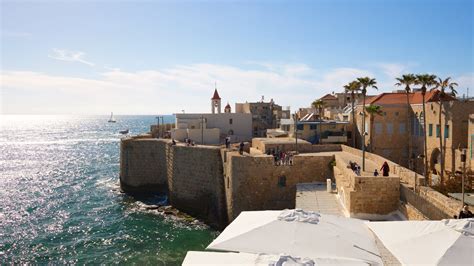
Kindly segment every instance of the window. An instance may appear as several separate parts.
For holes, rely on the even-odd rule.
[[[449,125],[445,125],[444,134],[444,138],[449,138]]]
[[[286,187],[286,176],[280,176],[278,182],[278,186],[281,187]]]
[[[233,119],[229,119],[229,124],[233,124]]]
[[[399,112],[395,112],[395,116],[399,116]]]
[[[440,137],[440,133],[441,129],[440,125],[436,125],[436,137],[439,138]]]
[[[393,135],[393,124],[391,123],[387,123],[386,126],[387,134],[391,135],[392,133]]]
[[[297,130],[303,130],[304,129],[304,125],[302,124],[298,124],[297,126]]]
[[[432,137],[433,135],[433,124],[429,124],[429,136]]]
[[[399,132],[400,134],[404,134],[406,130],[406,124],[404,123],[399,123]]]
[[[375,130],[375,134],[382,134],[382,124],[380,123],[376,123],[374,124]]]
[[[310,130],[316,130],[317,129],[317,125],[310,125]]]

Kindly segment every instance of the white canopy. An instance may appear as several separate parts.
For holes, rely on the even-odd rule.
[[[388,250],[403,264],[448,265],[474,265],[474,219],[461,219],[459,220],[425,221],[379,222],[368,222],[367,224],[383,243]]]
[[[183,262],[182,266],[189,265],[187,266],[222,265],[257,266],[282,265],[286,262],[291,265],[317,266],[336,265],[361,266],[368,266],[368,263],[357,260],[335,259],[314,259],[316,260],[296,258],[284,255],[272,255],[260,254],[242,253],[220,252],[207,252],[189,251],[186,256]],[[282,264],[278,264],[279,261]]]
[[[303,258],[318,259],[329,259],[354,260],[375,265],[383,265],[372,234],[362,220],[348,218],[298,210],[287,210],[283,211],[262,211],[242,212],[206,249],[215,250],[253,253],[278,254],[286,254]]]

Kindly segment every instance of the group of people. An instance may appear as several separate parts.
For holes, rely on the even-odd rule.
[[[348,168],[349,168],[358,176],[362,175],[361,174],[361,167],[355,162],[349,161],[349,163]],[[387,162],[384,162],[380,170],[381,171],[383,176],[389,176],[390,168]],[[373,173],[373,176],[379,176],[379,173],[377,169],[375,169]]]
[[[195,146],[195,142],[188,138],[185,139],[186,146]]]
[[[280,165],[293,165],[293,153],[292,153],[288,151],[284,152],[285,151],[280,151],[278,152],[273,149],[268,151],[267,150],[267,155],[271,155],[273,156],[275,165],[279,166]]]
[[[356,162],[349,161],[349,167],[356,175],[360,176],[361,170],[360,164],[359,166]]]

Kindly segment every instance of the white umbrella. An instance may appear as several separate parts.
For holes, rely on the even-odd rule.
[[[292,265],[315,266],[314,265],[320,266],[331,265],[366,266],[369,264],[361,261],[342,259],[314,259],[316,260],[296,258],[286,255],[270,255],[264,254],[242,253],[220,252],[209,252],[189,251],[186,256],[182,264],[184,266],[223,265],[255,266],[283,265],[287,264]]]
[[[363,221],[355,219],[304,211],[300,210],[286,210],[284,211],[262,211],[242,212],[206,249],[214,250],[231,251],[253,253],[278,254],[287,254],[294,256],[313,259],[320,258],[356,260],[369,263],[373,265],[383,265],[372,234]]]
[[[474,265],[474,219],[462,219],[458,220],[426,221],[408,221],[386,222],[367,222],[368,226],[379,238],[387,249],[403,264],[447,265]]]

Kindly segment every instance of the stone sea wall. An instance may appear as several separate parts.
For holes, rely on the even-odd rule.
[[[123,190],[129,192],[162,192],[167,191],[167,171],[166,167],[167,157],[166,147],[167,142],[162,140],[147,138],[128,138],[122,140],[120,147],[121,151],[120,162],[120,183]]]
[[[219,147],[207,146],[195,146],[191,147],[181,146],[170,146],[168,156],[167,168],[168,172],[168,182],[170,203],[176,208],[196,217],[200,218],[217,227],[227,223],[227,219],[225,209],[224,181],[222,176],[223,170],[223,166]]]
[[[226,153],[225,186],[227,205],[227,212],[229,221],[231,221],[239,215],[241,211],[295,208],[296,184],[300,183],[317,182],[325,182],[326,178],[333,178],[332,167],[330,164],[334,157],[333,155],[321,156],[311,156],[297,155],[293,157],[293,165],[287,165],[275,166],[272,156],[241,156],[235,152]]]

